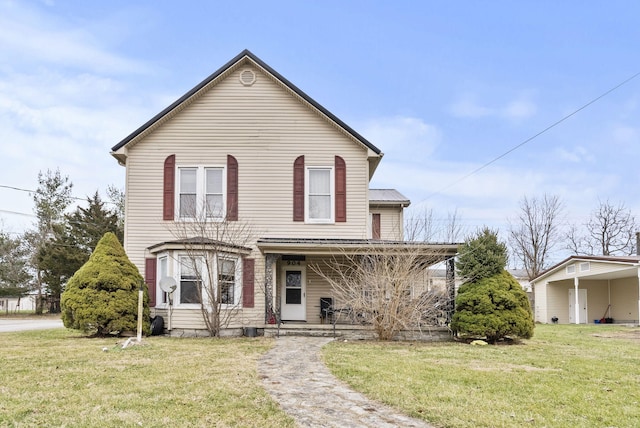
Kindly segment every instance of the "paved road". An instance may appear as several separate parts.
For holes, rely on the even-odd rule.
[[[372,427],[379,428],[401,427],[434,428],[430,424],[401,414],[352,390],[346,385],[331,375],[328,369],[322,362],[319,355],[321,347],[332,339],[312,337],[292,337],[282,336],[276,340],[276,346],[261,358],[259,369],[265,388],[287,413],[293,417],[298,427],[329,427],[352,428]]]
[[[30,330],[38,330],[47,329],[62,328],[64,323],[59,319],[33,319],[11,318],[0,318],[0,332],[10,332]]]

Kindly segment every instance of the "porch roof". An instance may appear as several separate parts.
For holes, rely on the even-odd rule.
[[[562,280],[575,277],[587,279],[612,279],[637,276],[640,265],[640,256],[586,256],[574,255],[567,258],[546,270],[530,281],[532,284],[537,283],[545,279],[548,281],[558,280]],[[577,262],[592,262],[600,264],[601,268],[597,269],[582,271],[576,268],[575,272],[565,275],[566,267]]]
[[[441,255],[443,259],[455,256],[458,251],[459,243],[438,243],[403,241],[389,241],[362,239],[318,238],[259,238],[257,243],[258,248],[264,253],[276,253],[308,255],[329,255],[345,253],[351,254],[364,253],[370,253],[374,251],[395,250],[417,251],[428,256]]]
[[[204,237],[193,237],[191,238],[181,239],[170,241],[161,242],[153,245],[146,249],[152,254],[153,254],[169,250],[182,250],[186,249],[197,250],[215,250],[226,251],[234,253],[240,253],[249,254],[252,250],[247,247],[223,242]]]

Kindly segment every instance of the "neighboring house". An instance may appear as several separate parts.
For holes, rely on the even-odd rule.
[[[18,297],[4,297],[0,298],[0,312],[11,313],[15,313],[21,311],[31,311],[35,312],[36,307],[36,303],[37,295],[29,294],[24,296]]]
[[[403,210],[410,202],[396,190],[370,190],[368,185],[383,155],[380,150],[246,49],[229,62],[112,148],[112,155],[126,168],[125,247],[128,256],[144,275],[149,291],[152,313],[167,317],[168,297],[158,286],[163,278],[174,278],[177,285],[173,301],[172,328],[186,330],[199,330],[204,328],[194,273],[188,262],[195,257],[190,249],[196,243],[202,251],[197,257],[207,257],[208,247],[217,249],[218,258],[212,268],[217,271],[211,276],[222,294],[229,328],[262,327],[279,317],[283,320],[320,323],[320,298],[332,295],[329,285],[309,268],[309,264],[321,265],[337,254],[361,252],[365,248],[387,245],[420,247],[420,251],[451,259],[448,265],[452,270],[456,244],[409,244],[403,242]],[[211,230],[223,226],[245,231],[243,239],[212,240]],[[199,218],[209,221],[209,230],[195,231]]]
[[[602,319],[617,323],[638,323],[640,319],[640,256],[571,256],[531,280],[535,296],[535,322],[548,323],[553,322],[579,324],[598,322]]]

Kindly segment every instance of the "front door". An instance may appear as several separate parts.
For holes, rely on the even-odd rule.
[[[578,302],[579,324],[587,324],[587,289],[578,289]],[[575,308],[575,289],[569,289],[569,323],[576,323]]]
[[[306,321],[306,277],[305,266],[298,261],[299,265],[289,266],[283,266],[281,277],[282,285],[281,291],[281,319],[292,321]]]

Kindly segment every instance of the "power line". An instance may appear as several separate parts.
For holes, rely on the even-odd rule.
[[[634,79],[640,75],[640,71],[633,75],[580,107],[557,121],[553,123],[534,135],[530,137],[493,159],[463,176],[437,191],[430,194],[421,201],[419,202],[424,202],[432,197],[445,191],[479,172],[523,146],[562,123],[570,118],[598,101]]]
[[[36,191],[17,187],[13,186],[5,185],[0,184],[0,188],[3,188],[13,190],[30,193],[36,193]],[[82,198],[73,196],[69,196],[69,198],[74,199],[72,200],[87,201],[88,197]],[[114,204],[116,204],[114,202],[110,201],[102,201],[103,203]]]

